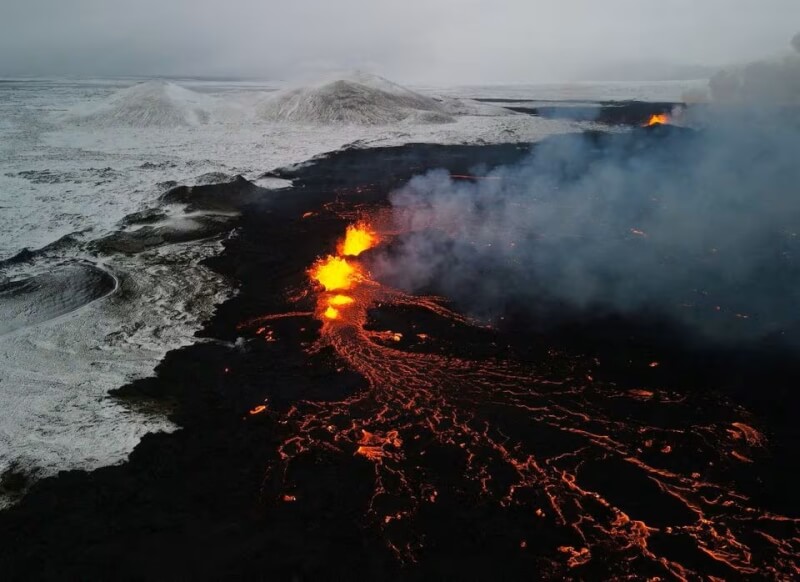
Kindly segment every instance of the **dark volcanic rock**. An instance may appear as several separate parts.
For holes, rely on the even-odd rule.
[[[81,243],[81,237],[88,229],[65,235],[54,241],[38,249],[33,250],[24,248],[16,254],[4,260],[0,261],[0,268],[23,263],[31,263],[40,257],[51,253],[56,254],[60,253],[67,249],[77,246]]]
[[[30,478],[26,471],[17,464],[13,463],[0,475],[0,491],[12,495],[16,495],[21,493],[26,489],[30,482]]]
[[[441,146],[419,144],[398,148],[348,150],[279,173],[293,180],[293,188],[278,192],[265,191],[240,178],[231,184],[174,189],[165,198],[199,208],[235,211],[236,236],[226,239],[224,253],[206,264],[239,283],[239,293],[221,305],[200,335],[212,339],[168,353],[153,378],[137,381],[116,391],[116,397],[167,403],[180,431],[146,436],[124,464],[91,472],[70,471],[36,483],[18,505],[0,514],[0,571],[4,580],[124,579],[163,580],[473,579],[479,580],[548,578],[599,579],[656,574],[599,546],[591,563],[582,569],[554,571],[551,561],[581,541],[554,520],[537,518],[532,509],[487,503],[465,480],[457,455],[446,447],[432,447],[413,469],[430,475],[441,494],[438,502],[423,505],[409,536],[425,539],[415,564],[398,561],[365,513],[371,499],[374,468],[364,457],[323,450],[300,457],[290,466],[292,489],[287,489],[277,447],[288,436],[284,413],[300,401],[337,401],[365,387],[365,380],[348,369],[329,348],[308,353],[321,325],[309,315],[271,321],[276,341],[266,341],[240,325],[265,314],[313,311],[315,299],[307,294],[290,303],[289,292],[305,288],[308,267],[319,256],[332,251],[348,222],[322,204],[335,204],[348,211],[385,205],[387,193],[421,171],[443,167],[455,174],[467,174],[475,167],[513,163],[531,152],[531,145]],[[587,362],[613,344],[615,357],[608,366],[591,364],[597,377],[640,388],[677,384],[689,391],[709,389],[693,370],[704,363],[706,355],[681,345],[658,324],[564,321],[562,327],[543,332],[521,317],[496,330],[460,326],[415,311],[376,307],[369,316],[372,329],[399,329],[413,336],[413,322],[435,330],[436,341],[424,346],[406,339],[402,349],[467,355],[480,360],[510,354],[521,361],[544,361],[558,369],[557,347],[586,355]],[[684,523],[692,517],[668,502],[654,484],[624,472],[617,457],[588,462],[579,475],[585,486],[599,489],[632,512],[658,523]],[[759,373],[763,382],[792,388],[800,376],[793,361],[780,368],[754,354],[751,359],[728,356],[715,373],[715,388],[724,389]],[[783,509],[793,507],[791,484],[781,477],[792,459],[790,446],[774,462],[760,461],[759,482],[748,483],[743,471],[742,487],[761,503]],[[554,456],[575,446],[570,437],[530,422],[530,414],[488,409],[486,418],[501,419],[507,436],[529,439]],[[658,540],[671,554],[694,562],[723,577],[732,572],[672,537]],[[664,408],[620,403],[619,416],[664,421]],[[796,429],[774,411],[794,409],[785,404],[772,409],[779,443],[797,443]],[[658,132],[642,132],[626,137],[634,150],[642,139],[658,139]],[[701,422],[707,412],[700,406],[683,423]],[[659,369],[631,367],[658,357],[663,363]],[[587,136],[601,147],[607,136],[597,133]],[[766,395],[759,395],[767,419],[770,413]],[[529,491],[531,499],[541,503],[542,491]],[[266,402],[266,410],[256,415],[248,411]],[[685,468],[683,455],[673,461]]]
[[[163,209],[157,208],[150,208],[142,211],[129,214],[122,220],[122,224],[128,226],[147,224],[152,224],[163,220],[167,218],[167,214]]]
[[[192,217],[189,224],[166,224],[158,226],[148,225],[132,230],[117,231],[93,242],[91,246],[99,252],[106,254],[116,253],[135,254],[163,244],[185,242],[203,239],[220,234],[229,230],[234,221],[234,217],[229,215],[206,214]],[[150,218],[143,219],[149,222]]]
[[[596,105],[567,105],[530,107],[526,106],[507,106],[509,110],[521,113],[553,119],[561,119],[575,121],[591,121],[608,125],[625,125],[640,126],[646,124],[652,115],[665,114],[670,114],[678,104],[672,103],[658,103],[632,101],[628,102],[618,102],[600,103]]]
[[[166,203],[174,203],[187,204],[187,211],[200,210],[235,211],[254,204],[262,204],[269,201],[270,190],[258,187],[241,176],[237,176],[232,183],[210,184],[195,186],[179,186],[172,189],[162,196],[162,201]]]

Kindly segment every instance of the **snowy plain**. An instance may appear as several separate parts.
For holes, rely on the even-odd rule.
[[[90,243],[126,227],[125,216],[154,208],[179,217],[181,208],[161,209],[160,197],[171,185],[204,183],[238,175],[256,181],[264,172],[345,147],[365,148],[419,142],[450,144],[536,141],[553,134],[580,131],[588,125],[533,117],[461,98],[552,100],[679,99],[683,91],[698,84],[540,86],[417,88],[425,97],[413,97],[389,87],[390,99],[370,104],[369,123],[327,123],[317,117],[305,98],[319,100],[321,94],[271,83],[184,80],[182,81],[96,80],[0,80],[0,316],[5,293],[13,294],[17,283],[84,265],[110,274],[115,288],[74,309],[30,314],[30,323],[0,334],[0,475],[10,468],[35,478],[72,468],[90,469],[123,461],[146,432],[175,429],[160,411],[132,410],[109,397],[107,391],[150,374],[167,351],[197,340],[192,336],[218,303],[235,291],[231,284],[199,263],[222,248],[219,239],[164,245],[136,254],[96,253]],[[367,81],[357,99],[372,99],[371,87],[387,92],[383,81]],[[391,114],[386,124],[372,122],[387,111]],[[34,312],[46,301],[32,301],[27,309]],[[408,111],[389,110],[394,106],[411,107]],[[0,507],[12,499],[0,496]]]

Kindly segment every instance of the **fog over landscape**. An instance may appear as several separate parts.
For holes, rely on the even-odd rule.
[[[135,2],[84,0],[65,2],[54,0],[6,0],[0,22],[0,75],[199,75],[292,78],[328,70],[360,68],[400,81],[450,83],[527,82],[695,78],[705,69],[781,54],[800,23],[800,4],[793,0],[708,0],[701,3],[686,0],[658,3],[624,0],[527,1],[445,0],[378,3],[361,0],[346,0],[334,3],[239,0],[224,3],[212,0],[162,2],[151,0]]]

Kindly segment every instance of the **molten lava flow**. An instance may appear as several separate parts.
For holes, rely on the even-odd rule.
[[[348,226],[346,230],[345,238],[340,244],[337,249],[339,255],[346,256],[357,256],[369,249],[377,245],[379,241],[379,237],[370,226],[360,221],[359,223]]]
[[[652,573],[651,579],[694,579],[709,564],[732,579],[767,573],[767,577],[791,579],[800,572],[800,520],[765,511],[736,489],[735,470],[757,459],[766,444],[764,436],[744,420],[731,422],[731,411],[724,408],[718,421],[686,422],[697,408],[689,396],[678,396],[665,390],[626,389],[591,379],[589,363],[563,355],[531,364],[499,359],[470,359],[398,349],[401,333],[368,330],[368,311],[378,305],[408,307],[431,312],[451,325],[470,325],[467,319],[447,309],[440,298],[410,296],[375,282],[358,262],[330,256],[313,266],[309,276],[317,283],[315,316],[323,321],[318,341],[311,351],[331,347],[346,366],[366,379],[367,387],[340,401],[300,401],[287,412],[282,424],[289,431],[278,448],[285,486],[292,491],[289,467],[297,458],[322,452],[356,456],[371,464],[374,482],[367,515],[399,558],[413,561],[424,540],[397,533],[398,522],[413,521],[422,506],[463,495],[475,503],[494,502],[500,511],[520,508],[530,515],[532,534],[545,523],[559,532],[550,548],[540,550],[562,575],[595,562],[620,564],[622,574],[640,568]],[[442,457],[460,473],[457,492],[441,489]],[[606,479],[600,472],[624,468],[619,479]],[[362,223],[352,232],[373,232]]]
[[[352,297],[345,295],[336,295],[332,297],[328,300],[328,304],[332,306],[346,306],[351,304],[355,301]]]
[[[648,127],[658,125],[665,125],[670,123],[670,116],[665,113],[660,114],[653,114],[645,125]]]
[[[355,454],[361,455],[373,461],[378,462],[386,456],[391,454],[392,449],[396,450],[401,447],[402,441],[398,435],[398,431],[394,430],[390,431],[384,435],[374,434],[362,429],[362,437],[358,442],[358,447]]]
[[[323,286],[326,291],[345,290],[350,289],[355,283],[360,276],[359,269],[351,264],[346,260],[340,257],[328,256],[327,258],[319,261],[311,270],[311,275],[313,279]]]

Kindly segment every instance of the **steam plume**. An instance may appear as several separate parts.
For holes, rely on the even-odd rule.
[[[415,178],[391,196],[395,218],[411,231],[392,248],[374,259],[373,268],[378,277],[412,291],[430,287],[447,294],[473,314],[492,318],[513,305],[522,305],[537,319],[546,320],[563,308],[592,313],[647,313],[664,317],[703,336],[725,342],[785,335],[798,320],[800,235],[800,164],[796,163],[800,145],[798,126],[777,115],[744,119],[711,116],[704,131],[636,130],[629,134],[606,136],[562,136],[540,144],[529,158],[516,165],[499,168],[489,174],[492,180],[455,181],[442,169]]]
[[[752,103],[779,105],[800,105],[800,55],[792,53],[780,59],[754,62],[738,69],[721,71],[712,77],[709,84],[712,98],[717,102]],[[795,51],[800,52],[800,32],[791,39],[791,44]]]

